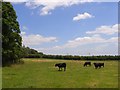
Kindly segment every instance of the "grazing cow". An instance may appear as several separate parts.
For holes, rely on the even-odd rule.
[[[84,67],[88,65],[91,66],[91,62],[85,62],[84,65]]]
[[[59,67],[59,72],[61,68],[61,71],[63,67],[65,72],[66,68],[66,63],[59,63],[54,65],[56,66],[54,67]]]
[[[104,63],[94,63],[95,68],[97,69],[98,67],[101,68],[101,66],[104,67]]]

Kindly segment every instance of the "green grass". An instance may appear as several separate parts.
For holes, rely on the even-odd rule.
[[[2,89],[2,68],[0,66],[0,89]]]
[[[118,86],[118,62],[116,61],[101,61],[105,63],[105,67],[100,69],[94,69],[93,65],[90,67],[83,67],[83,65],[85,61],[73,61],[71,60],[67,61],[63,60],[37,59],[24,59],[25,63],[26,64],[18,65],[13,65],[10,67],[6,67],[2,68],[2,87],[5,88],[117,88]],[[63,71],[58,71],[58,68],[53,66],[57,63],[59,63],[60,62],[66,62],[67,66],[67,70],[65,72]],[[102,62],[100,61],[92,61],[92,63],[95,62]]]

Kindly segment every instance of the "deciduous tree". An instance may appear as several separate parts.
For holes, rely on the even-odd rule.
[[[12,3],[6,2],[2,2],[2,63],[3,67],[5,65],[12,64],[18,62],[21,57],[21,52],[22,54],[21,50],[22,44],[22,39],[20,35],[20,33],[19,22],[18,24],[16,13],[12,5],[10,4]]]

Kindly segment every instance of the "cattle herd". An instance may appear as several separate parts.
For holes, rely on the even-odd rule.
[[[66,63],[59,63],[55,64],[56,65],[54,66],[59,68],[59,72],[60,70],[61,72],[63,67],[65,72],[66,70]],[[104,67],[104,63],[93,63],[93,64],[96,70],[98,68]],[[87,66],[91,66],[91,62],[85,62],[83,66],[86,67]]]

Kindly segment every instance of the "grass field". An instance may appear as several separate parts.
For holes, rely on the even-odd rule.
[[[17,65],[13,65],[10,67],[4,67],[2,70],[2,87],[5,88],[117,88],[118,86],[118,62],[116,61],[92,61],[92,63],[95,62],[103,62],[105,63],[105,67],[100,69],[94,69],[93,65],[89,67],[83,67],[83,63],[86,61],[76,61],[68,60],[70,61],[61,60],[43,59],[23,59],[25,62],[25,64]],[[57,63],[59,63],[60,62],[65,62],[67,65],[67,70],[65,71],[58,71],[58,68],[53,66]]]

